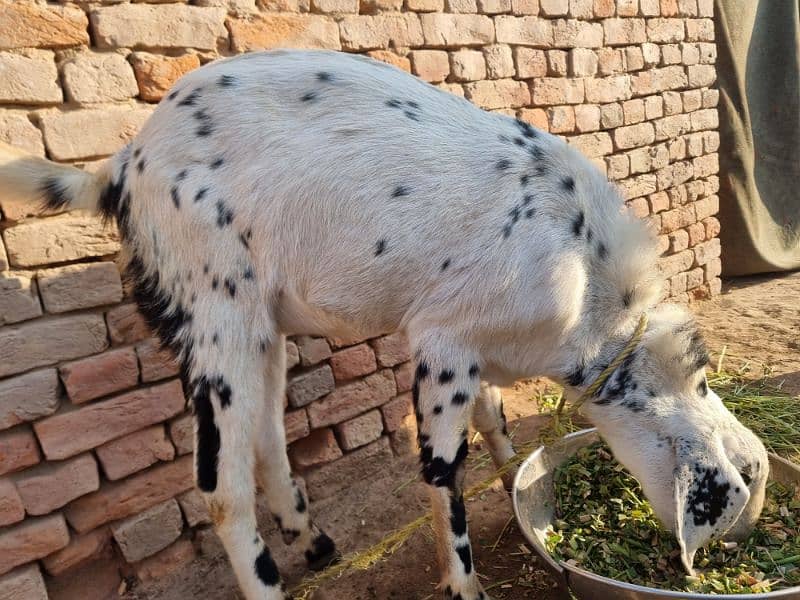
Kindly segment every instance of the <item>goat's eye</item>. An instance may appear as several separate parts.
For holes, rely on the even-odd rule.
[[[698,385],[697,390],[698,394],[702,396],[706,396],[708,391],[708,388],[707,383],[705,378],[703,378]]]

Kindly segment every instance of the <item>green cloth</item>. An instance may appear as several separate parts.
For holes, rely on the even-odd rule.
[[[800,268],[800,10],[797,0],[715,0],[718,81],[720,92],[720,214],[723,270],[726,275],[740,275]]]

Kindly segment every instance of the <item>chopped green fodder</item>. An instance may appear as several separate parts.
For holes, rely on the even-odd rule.
[[[556,511],[555,531],[548,531],[547,548],[558,559],[570,562],[597,574],[625,582],[657,588],[713,594],[760,593],[800,585],[800,536],[797,531],[800,520],[800,501],[794,490],[775,483],[769,483],[765,506],[756,528],[747,540],[737,545],[715,542],[697,553],[694,564],[697,576],[688,577],[681,564],[677,541],[658,522],[637,481],[616,462],[605,444],[596,443],[581,450],[555,473]]]

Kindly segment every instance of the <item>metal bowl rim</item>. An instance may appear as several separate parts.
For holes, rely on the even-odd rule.
[[[700,598],[712,598],[716,600],[771,600],[781,598],[800,598],[800,585],[769,592],[750,594],[729,594],[719,595],[667,590],[629,583],[612,579],[554,559],[544,547],[535,539],[531,539],[524,528],[520,527],[521,532],[539,557],[549,563],[552,569],[561,574],[568,589],[569,585],[568,573],[574,572],[584,577],[615,587],[635,592],[676,599],[693,600]],[[520,484],[519,480],[526,467],[537,458],[545,450],[545,446],[540,446],[529,455],[519,466],[514,478],[512,492],[512,503],[514,512],[518,525],[521,520],[517,497],[517,493]],[[563,440],[587,436],[598,432],[597,428],[587,428],[563,436]],[[770,457],[779,457],[770,452]]]

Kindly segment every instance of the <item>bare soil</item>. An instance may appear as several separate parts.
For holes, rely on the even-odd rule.
[[[734,369],[750,363],[754,375],[761,376],[763,364],[771,366],[771,379],[796,395],[800,388],[800,273],[788,275],[750,278],[727,282],[721,297],[693,307],[715,357],[726,346],[725,365]],[[429,510],[425,486],[417,481],[417,463],[414,455],[395,459],[372,478],[355,483],[341,495],[311,506],[316,520],[336,541],[344,553],[360,550],[380,540],[384,535]],[[511,503],[504,491],[498,486],[469,502],[467,508],[477,570],[493,598],[507,600],[523,599],[554,600],[559,597],[554,585],[532,557],[512,517]],[[313,596],[314,600],[420,600],[439,597],[436,592],[437,574],[431,530],[425,527],[391,558],[366,572],[356,572],[325,586]],[[126,600],[181,600],[197,597],[218,600],[233,600],[241,597],[219,543],[212,532],[203,532],[199,544],[203,552],[195,561],[170,577],[129,590]],[[530,439],[541,422],[534,399],[540,382],[521,382],[503,393],[510,428],[517,428],[516,439]],[[267,512],[262,505],[259,520],[290,588],[306,573],[298,550],[284,546],[277,535]],[[492,470],[480,460],[483,450],[473,446],[467,485],[485,478]]]

